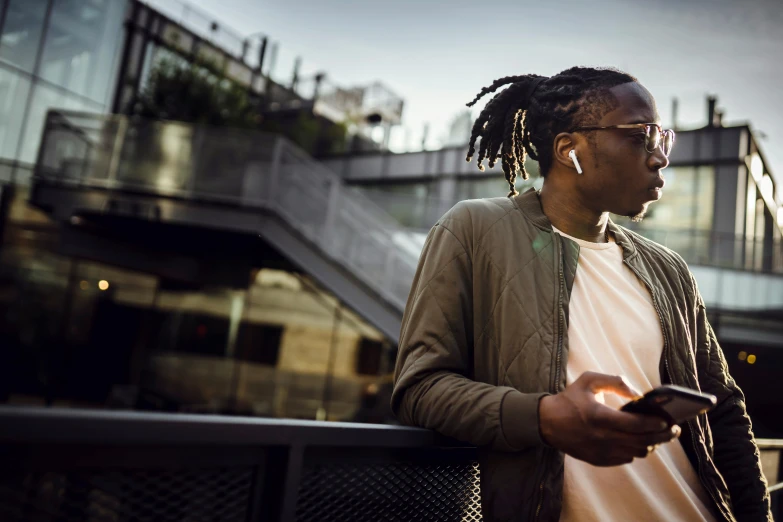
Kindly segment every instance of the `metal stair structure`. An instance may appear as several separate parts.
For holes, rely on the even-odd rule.
[[[75,112],[53,111],[48,114],[32,186],[30,202],[46,210],[55,220],[73,225],[84,215],[110,215],[176,225],[257,235],[287,257],[395,342],[398,338],[400,323],[419,255],[411,245],[408,231],[358,190],[345,185],[340,178],[283,137],[258,131]]]
[[[104,115],[54,111],[48,115],[32,187],[31,202],[49,212],[57,221],[70,223],[83,214],[120,216],[150,222],[258,236],[397,343],[401,319],[421,249],[421,234],[408,230],[358,189],[346,185],[341,177],[281,136],[256,131]],[[772,273],[759,273],[700,263],[685,253],[709,309],[774,318],[783,312],[783,275]],[[106,255],[124,259],[136,253],[131,249],[102,247]],[[740,341],[749,335],[747,328],[736,332],[722,329],[723,339]],[[765,334],[758,341],[778,346],[783,338],[780,332]],[[165,274],[181,270],[161,264],[156,273]],[[665,245],[666,238],[652,237]]]

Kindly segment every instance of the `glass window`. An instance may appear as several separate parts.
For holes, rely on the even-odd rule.
[[[437,208],[430,182],[400,182],[368,187],[360,189],[373,201],[404,226],[418,228],[429,228],[439,216],[435,217],[429,214],[428,210]]]
[[[632,223],[625,217],[613,216],[613,220],[637,231],[645,236],[674,250],[683,256],[688,262],[705,263],[709,261],[711,254],[711,235],[714,211],[715,173],[714,167],[672,167],[662,171],[666,184],[661,200],[651,204],[643,221],[639,223]]]
[[[507,182],[502,174],[489,177],[477,177],[473,176],[462,178],[457,181],[457,201],[471,199],[492,198],[506,196],[510,190]],[[517,178],[515,185],[517,192],[523,192],[536,183],[540,178],[531,176],[528,180],[524,180]],[[540,183],[536,186],[540,189]]]
[[[12,178],[13,174],[14,167],[12,164],[3,162],[3,161],[0,157],[0,184],[10,182]],[[2,186],[0,186],[0,194],[2,194]]]
[[[21,127],[30,86],[30,81],[21,75],[11,71],[0,65],[0,158],[11,159],[16,159],[16,152],[19,139],[19,131]]]
[[[123,35],[122,27],[125,2],[113,0],[71,0],[54,2],[44,48],[39,76],[51,82],[102,104],[108,104],[113,86],[114,71],[118,63]]]
[[[51,109],[57,109],[101,112],[102,105],[91,103],[84,99],[66,95],[59,91],[38,83],[35,87],[27,118],[26,127],[22,140],[21,149],[18,160],[29,163],[35,163],[43,131],[47,111]]]
[[[508,185],[502,177],[498,176],[494,176],[490,178],[480,178],[471,176],[471,177],[459,179],[457,182],[457,200],[461,201],[463,200],[494,197],[505,195],[508,191]]]
[[[674,167],[663,170],[663,176],[666,181],[663,196],[660,201],[654,202],[649,206],[645,219],[633,228],[641,230],[669,230],[673,229],[711,231],[714,210],[715,176],[714,167]],[[617,220],[624,223],[623,217]]]
[[[280,345],[283,334],[283,327],[277,325],[257,324],[246,321],[241,324],[239,328],[237,341],[236,354],[237,359],[244,361],[249,362],[272,366],[276,366],[279,358]]]
[[[28,72],[33,72],[36,57],[40,44],[40,40],[43,30],[44,20],[49,0],[11,0],[7,10],[6,18],[2,28],[2,34],[0,38],[0,60],[6,61]]]

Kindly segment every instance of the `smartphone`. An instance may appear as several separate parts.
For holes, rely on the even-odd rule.
[[[713,395],[704,393],[684,387],[673,385],[664,385],[650,391],[643,396],[624,405],[620,411],[659,416],[671,424],[679,424],[694,418],[698,415],[710,411],[715,405],[718,399]]]

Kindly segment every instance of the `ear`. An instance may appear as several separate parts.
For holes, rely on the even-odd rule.
[[[569,156],[570,150],[575,150],[578,158],[585,158],[587,153],[584,141],[582,137],[575,133],[568,133],[564,132],[559,134],[554,138],[553,151],[553,165],[558,164],[563,167],[576,173],[575,165]],[[584,168],[584,160],[579,162]]]

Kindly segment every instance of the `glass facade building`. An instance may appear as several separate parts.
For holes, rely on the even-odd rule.
[[[90,256],[79,250],[80,241],[100,241],[73,234],[73,224],[29,203],[35,188],[31,186],[48,111],[62,109],[70,114],[128,112],[154,66],[162,59],[201,60],[207,58],[236,83],[257,93],[274,86],[241,60],[242,40],[223,49],[165,16],[133,0],[0,0],[0,195],[5,192],[0,254],[0,403],[123,408],[200,413],[227,413],[277,417],[385,422],[388,418],[394,348],[385,336],[314,279],[284,261],[245,254],[230,262],[197,269],[210,276],[184,283],[171,268],[165,274],[128,259],[135,256],[103,256],[111,247]],[[183,166],[174,160],[164,165],[155,154],[134,152],[131,136],[116,168],[127,179],[143,177],[149,168],[166,170],[173,179],[184,176]],[[231,243],[235,235],[189,231],[200,248],[182,247],[171,266],[200,267],[205,257]],[[128,229],[144,228],[143,240],[128,248],[149,250],[152,259],[173,245],[150,244],[159,232],[137,222]],[[91,144],[112,150],[106,127]],[[65,138],[52,145],[54,149],[70,149],[76,142]],[[218,148],[231,139],[214,129]],[[164,144],[183,142],[183,136],[165,135]],[[250,279],[223,276],[244,271]],[[81,136],[86,144],[96,136]]]
[[[128,3],[123,0],[0,0],[0,181],[26,185],[36,158],[46,112],[57,108],[90,112],[109,112],[112,102],[122,46],[124,16]]]

